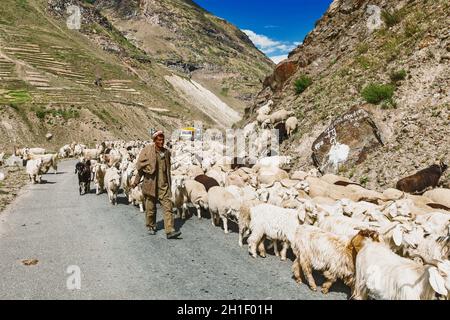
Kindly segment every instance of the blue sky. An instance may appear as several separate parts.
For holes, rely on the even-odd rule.
[[[314,24],[326,11],[332,0],[193,0],[198,4],[210,12],[219,17],[223,18],[232,23],[247,33],[258,48],[265,53],[277,63],[288,56],[286,55],[302,42],[307,33],[314,28]]]

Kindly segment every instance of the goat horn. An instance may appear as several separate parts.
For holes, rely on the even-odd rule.
[[[387,209],[387,207],[388,207],[394,203],[396,202],[392,200],[388,200],[390,201],[387,201],[385,205],[379,210],[382,211],[383,211]]]

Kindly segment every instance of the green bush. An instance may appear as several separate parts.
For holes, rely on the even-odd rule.
[[[294,84],[296,93],[299,94],[303,93],[312,83],[313,82],[311,78],[306,75],[302,75],[301,77],[296,80]]]
[[[47,111],[41,108],[40,108],[36,110],[35,109],[35,113],[37,117],[37,118],[42,119],[40,120],[44,119],[47,113]]]
[[[404,33],[407,38],[413,37],[415,35],[419,32],[421,31],[421,29],[419,25],[416,21],[407,21],[404,28]]]
[[[390,78],[393,83],[395,83],[404,80],[406,78],[407,74],[406,70],[402,69],[397,71],[392,71],[390,75]]]
[[[395,10],[392,12],[386,11],[388,10],[383,10],[381,13],[381,15],[382,19],[388,28],[390,28],[400,23],[403,17],[401,10]]]
[[[369,182],[369,178],[366,176],[362,176],[359,181],[362,186],[364,186]]]
[[[363,88],[363,89],[361,93],[362,96],[368,103],[377,104],[384,101],[392,101],[392,98],[395,90],[395,86],[390,84],[378,84],[372,83]]]
[[[367,53],[369,49],[369,47],[367,43],[361,43],[356,47],[358,48],[356,48],[359,55]]]

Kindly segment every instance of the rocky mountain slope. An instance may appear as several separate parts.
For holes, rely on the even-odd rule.
[[[290,53],[289,58],[277,66],[273,74],[267,78],[255,104],[246,110],[245,123],[256,119],[256,111],[270,99],[274,100],[274,110],[281,109],[293,110],[299,120],[299,130],[281,146],[284,152],[294,155],[296,167],[301,168],[313,167],[313,147],[320,151],[314,151],[315,159],[325,172],[337,172],[371,188],[385,188],[393,185],[398,178],[412,173],[439,160],[450,162],[450,35],[449,27],[450,3],[444,0],[428,1],[420,0],[398,1],[376,0],[335,0],[300,46]],[[336,160],[338,165],[329,167],[327,162],[339,156],[339,152],[332,154],[331,149],[344,146],[344,156],[348,156],[345,144],[354,146],[355,159],[340,162]],[[443,177],[443,183],[448,186],[450,172]],[[370,122],[371,126],[361,127],[363,118]],[[375,132],[377,139],[369,138]]]
[[[190,0],[98,0],[94,3],[108,18],[117,29],[132,43],[143,50],[157,61],[173,69],[182,71],[223,98],[231,105],[240,110],[251,100],[260,87],[260,81],[273,70],[274,64],[264,54],[257,50],[246,34],[228,22],[207,12]]]
[[[88,143],[115,138],[148,138],[148,130],[153,127],[174,128],[192,124],[193,120],[202,120],[207,126],[230,125],[239,119],[244,103],[259,91],[257,85],[271,70],[274,64],[252,45],[247,36],[230,24],[211,15],[189,1],[139,1],[45,0],[1,0],[0,8],[0,148],[9,152],[13,144],[54,148],[70,141],[81,141]],[[71,5],[79,7],[81,20],[80,29],[67,28],[76,13]],[[161,5],[159,18],[150,18],[148,12],[154,12],[154,4]],[[142,34],[150,36],[150,42],[138,39]],[[50,131],[54,138],[46,142],[45,135]],[[155,35],[150,32],[153,27],[157,29]],[[153,42],[158,45],[158,50],[151,46]],[[135,34],[133,30],[144,30]]]

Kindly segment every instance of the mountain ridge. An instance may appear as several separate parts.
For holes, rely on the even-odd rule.
[[[133,44],[105,14],[102,10],[90,1],[74,0],[4,0],[0,5],[0,112],[2,119],[0,126],[0,148],[10,151],[13,145],[40,145],[50,148],[74,140],[92,144],[105,139],[121,138],[125,139],[148,138],[148,130],[153,127],[160,127],[167,130],[191,124],[195,120],[203,121],[206,126],[221,125],[191,101],[189,96],[184,95],[165,78],[175,76],[190,82],[190,78],[202,84],[207,92],[211,92],[228,107],[241,114],[244,105],[259,91],[257,86],[274,64],[245,41],[235,40],[253,54],[255,59],[240,60],[240,55],[235,58],[237,67],[228,64],[228,76],[217,68],[211,68],[206,72],[193,74],[182,69],[170,67],[159,57]],[[68,10],[69,5],[79,6],[81,13],[81,30],[71,30],[67,28]],[[217,107],[217,103],[211,102],[208,106],[214,107],[218,115],[230,113]],[[233,77],[241,79],[238,87],[233,87]],[[254,73],[241,69],[241,65],[248,65],[249,70],[260,70]],[[53,134],[53,139],[47,142],[45,135],[49,132]],[[232,48],[220,43],[222,49],[234,52]],[[230,84],[222,85],[222,79],[229,79]],[[223,125],[227,125],[232,118],[223,120]],[[189,83],[194,91],[196,85]],[[214,77],[218,78],[215,86]]]

